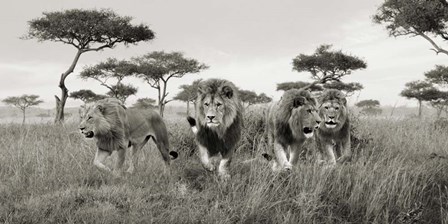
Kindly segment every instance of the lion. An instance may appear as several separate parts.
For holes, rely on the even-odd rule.
[[[322,94],[319,101],[319,114],[324,121],[320,125],[315,137],[317,147],[319,152],[318,157],[319,162],[325,162],[321,159],[324,154],[327,158],[327,162],[333,165],[337,163],[343,163],[350,160],[352,155],[350,137],[350,123],[348,115],[347,101],[344,94],[340,91],[335,89],[327,89]]]
[[[195,118],[187,117],[189,123],[195,136],[199,151],[199,156],[204,168],[209,171],[215,171],[215,166],[211,161],[211,157],[216,157],[221,155],[218,168],[218,173],[221,178],[226,179],[231,178],[228,170],[236,145],[240,141],[243,121],[242,113],[243,109],[241,102],[238,95],[238,91],[234,84],[229,81],[221,79],[211,79],[200,82],[198,89],[198,95],[195,103],[196,113]]]
[[[311,95],[309,91],[305,90],[292,89],[285,92],[279,102],[275,103],[270,107],[267,115],[266,132],[268,136],[268,144],[269,150],[272,150],[275,158],[272,168],[274,171],[287,170],[291,170],[293,166],[297,163],[299,156],[302,152],[305,141],[312,138],[316,129],[317,129],[321,120],[317,112],[317,105],[316,101]],[[264,154],[263,156],[269,160],[270,155]]]
[[[159,150],[166,165],[169,166],[171,159],[177,158],[177,152],[173,151],[169,151],[168,133],[164,122],[159,114],[151,110],[141,110],[134,108],[128,109],[118,100],[114,98],[107,98],[87,105],[83,108],[79,128],[82,134],[87,138],[94,138],[97,146],[97,150],[95,156],[93,164],[102,171],[111,172],[111,169],[104,164],[104,161],[111,155],[113,151],[117,151],[118,157],[114,174],[118,176],[122,167],[125,160],[125,149],[132,146],[132,158],[127,173],[133,173],[138,161],[137,152],[147,143],[149,139],[153,139]]]

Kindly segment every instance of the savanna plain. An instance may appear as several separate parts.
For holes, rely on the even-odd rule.
[[[165,168],[160,155],[153,143],[147,144],[140,153],[139,162],[136,173],[117,178],[97,170],[92,164],[95,148],[94,142],[86,140],[78,132],[76,123],[67,123],[63,126],[50,124],[0,124],[0,223],[7,223],[448,223],[448,124],[431,120],[376,118],[352,115],[352,145],[354,156],[351,162],[331,168],[320,166],[313,162],[314,149],[313,142],[309,143],[300,163],[293,171],[286,173],[272,173],[270,163],[260,155],[266,151],[266,140],[263,135],[264,127],[263,112],[246,111],[243,136],[231,165],[231,180],[221,181],[216,174],[205,171],[199,161],[193,136],[184,116],[177,114],[166,114],[165,118],[170,134],[171,148],[179,152],[179,158],[173,161],[170,169]],[[113,167],[115,154],[106,162]]]

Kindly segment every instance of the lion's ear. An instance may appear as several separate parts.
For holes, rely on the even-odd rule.
[[[105,107],[101,104],[99,104],[96,106],[96,110],[97,109],[102,113],[104,113],[105,109]]]
[[[305,98],[301,97],[298,97],[294,99],[293,103],[293,107],[296,108],[297,108],[304,105],[305,103]]]
[[[197,95],[200,95],[204,93],[203,89],[200,85],[197,89]]]
[[[234,93],[233,94],[233,90],[232,88],[228,86],[224,86],[222,89],[222,94],[229,98],[229,99],[233,97]]]
[[[347,105],[347,101],[345,97],[343,98],[341,98],[341,100],[342,104],[346,106]]]

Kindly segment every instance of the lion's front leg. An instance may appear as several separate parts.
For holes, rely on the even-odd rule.
[[[121,170],[125,161],[125,156],[126,152],[125,149],[118,149],[117,152],[117,159],[115,168],[113,174],[116,176],[121,176]]]
[[[286,153],[286,148],[277,142],[274,142],[274,151],[276,158],[276,162],[275,160],[272,168],[274,171],[278,171],[281,169],[287,170],[291,170],[292,168],[292,164],[288,161]]]
[[[339,158],[338,158],[337,162],[342,164],[343,163],[348,162],[351,160],[352,154],[351,146],[350,137],[347,138],[343,140],[346,140],[344,141],[339,142],[342,154],[343,155]]]
[[[96,152],[93,164],[99,169],[105,172],[111,173],[111,169],[104,164],[105,160],[109,157],[111,153],[108,151],[103,150],[98,148]]]
[[[300,143],[296,143],[290,146],[290,151],[289,162],[290,162],[292,166],[294,166],[296,165],[301,153],[302,153],[304,142],[298,142]]]
[[[213,171],[215,170],[215,166],[211,163],[209,153],[207,148],[199,144],[198,143],[199,153],[200,159],[205,169],[209,171]]]
[[[221,178],[221,179],[226,180],[230,179],[230,175],[228,170],[230,165],[231,160],[233,155],[233,149],[229,150],[229,151],[222,155],[222,160],[221,158],[220,163],[218,169],[218,173]]]

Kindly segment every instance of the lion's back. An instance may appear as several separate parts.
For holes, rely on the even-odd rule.
[[[163,135],[167,136],[166,126],[162,118],[158,113],[154,111],[149,109],[144,109],[130,108],[126,110],[127,118],[128,116],[129,128],[129,132],[131,137],[141,137],[147,135],[150,133],[156,134]]]

